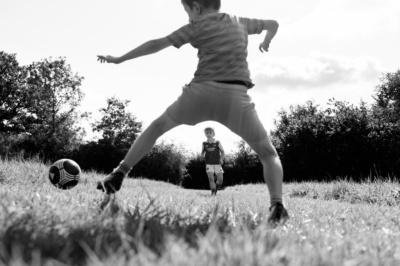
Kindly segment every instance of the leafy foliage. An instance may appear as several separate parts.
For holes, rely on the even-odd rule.
[[[102,132],[103,141],[108,142],[112,145],[118,148],[123,149],[127,149],[130,147],[137,137],[137,134],[141,132],[142,126],[142,122],[138,122],[135,116],[130,112],[126,110],[130,102],[128,99],[124,101],[120,100],[115,97],[111,98],[107,99],[107,107],[99,109],[102,115],[101,120],[96,122],[92,124],[93,128],[93,131]]]
[[[381,79],[381,83],[376,88],[376,93],[375,97],[376,101],[376,107],[385,110],[385,114],[386,118],[389,118],[391,122],[399,121],[400,117],[400,69],[393,73],[387,72],[389,73],[384,73]]]
[[[20,67],[15,54],[8,54],[0,50],[0,131],[2,134],[17,133],[25,131],[22,122],[32,116],[33,114],[29,113],[28,110],[31,104],[32,95],[35,93],[26,86],[27,71],[25,67]]]
[[[107,107],[99,109],[102,115],[101,119],[92,124],[93,131],[102,132],[102,138],[96,141],[91,141],[87,143],[83,143],[70,154],[68,156],[74,159],[80,165],[82,169],[89,169],[101,172],[109,173],[115,168],[124,157],[137,137],[137,134],[141,131],[142,123],[137,121],[135,116],[126,110],[129,103],[129,101],[123,101],[113,97],[108,99],[107,100]]]
[[[83,98],[83,94],[80,88],[81,82],[84,78],[77,74],[73,74],[71,69],[63,57],[55,60],[49,59],[43,59],[42,61],[33,63],[27,67],[28,74],[27,81],[27,87],[35,92],[29,111],[36,115],[25,124],[26,129],[30,134],[31,138],[22,145],[23,148],[33,153],[41,153],[45,157],[52,159],[59,157],[75,147],[80,143],[84,130],[79,126],[78,121],[88,115],[86,114],[81,115],[77,112],[77,108]]]
[[[186,170],[185,166],[186,162],[186,157],[185,152],[182,147],[178,146],[173,143],[161,143],[154,146],[149,152],[138,164],[134,166],[130,174],[131,176],[142,177],[146,177],[150,179],[172,183],[177,185],[181,185],[183,180],[186,176]]]
[[[289,181],[300,180],[330,180],[340,177],[351,176],[355,181],[370,176],[372,171],[384,176],[398,174],[399,159],[400,153],[393,145],[400,146],[400,128],[388,122],[379,113],[379,109],[367,107],[365,103],[361,103],[360,107],[344,102],[331,99],[329,103],[329,108],[323,110],[312,102],[308,102],[303,106],[290,107],[290,112],[283,110],[279,113],[279,119],[275,121],[277,129],[271,133],[273,142],[276,146],[281,158],[284,168],[285,180]]]
[[[113,145],[108,141],[102,139],[97,141],[91,141],[87,143],[82,144],[77,148],[70,152],[66,157],[70,158],[77,162],[80,165],[81,169],[88,170],[93,170],[98,172],[109,173],[115,168],[124,157],[128,149],[119,149]]]
[[[3,136],[2,141],[13,144],[9,149],[0,151],[3,155],[11,150],[19,150],[31,155],[39,154],[46,159],[53,159],[61,156],[78,145],[84,133],[78,122],[89,114],[78,114],[77,108],[83,98],[83,94],[80,89],[81,82],[84,78],[77,74],[73,74],[71,69],[64,58],[52,59],[44,59],[21,68],[15,58],[15,56],[0,52],[0,70],[2,74],[0,80],[1,87],[0,98],[3,102],[0,106],[0,131]]]

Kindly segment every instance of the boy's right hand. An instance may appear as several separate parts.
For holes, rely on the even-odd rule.
[[[119,64],[120,62],[119,57],[115,57],[107,55],[108,56],[97,55],[98,59],[97,60],[101,62],[99,63],[110,63]]]
[[[261,43],[259,47],[259,50],[262,52],[268,52],[270,42],[267,42],[265,41]]]

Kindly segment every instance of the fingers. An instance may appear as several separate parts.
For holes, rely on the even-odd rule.
[[[101,63],[105,62],[105,60],[104,56],[96,56],[98,57],[97,60],[98,61]]]
[[[106,63],[107,62],[108,64],[108,61],[106,57],[107,56],[102,56],[98,55],[97,57],[98,57],[97,61],[99,61],[101,63]]]
[[[113,194],[117,192],[118,191],[112,184],[103,182],[102,181],[98,181],[97,184],[97,189],[103,191],[101,192],[106,192],[109,196],[109,194]]]
[[[263,54],[265,50],[265,52],[269,52],[268,51],[269,46],[265,46],[262,42],[259,47],[259,49]]]

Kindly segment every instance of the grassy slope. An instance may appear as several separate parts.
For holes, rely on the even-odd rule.
[[[343,182],[320,184],[315,183],[287,184],[285,188],[285,199],[291,218],[286,226],[272,229],[265,222],[268,212],[268,194],[266,186],[262,184],[230,187],[218,193],[217,197],[210,197],[210,191],[187,190],[170,184],[142,179],[127,180],[115,199],[102,211],[98,208],[105,198],[102,194],[94,189],[96,181],[102,179],[103,175],[92,173],[83,173],[83,181],[76,187],[68,191],[56,190],[47,179],[48,167],[36,161],[15,162],[0,161],[0,265],[111,265],[274,265],[400,265],[400,184],[395,182],[378,182],[358,184]]]

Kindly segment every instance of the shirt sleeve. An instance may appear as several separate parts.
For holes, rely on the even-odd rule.
[[[259,34],[264,30],[263,27],[263,20],[257,19],[253,19],[241,17],[239,19],[242,24],[244,25],[248,32],[248,34]]]
[[[176,48],[180,48],[183,45],[190,42],[192,36],[192,32],[190,24],[188,24],[184,26],[175,31],[169,35],[167,37]]]

